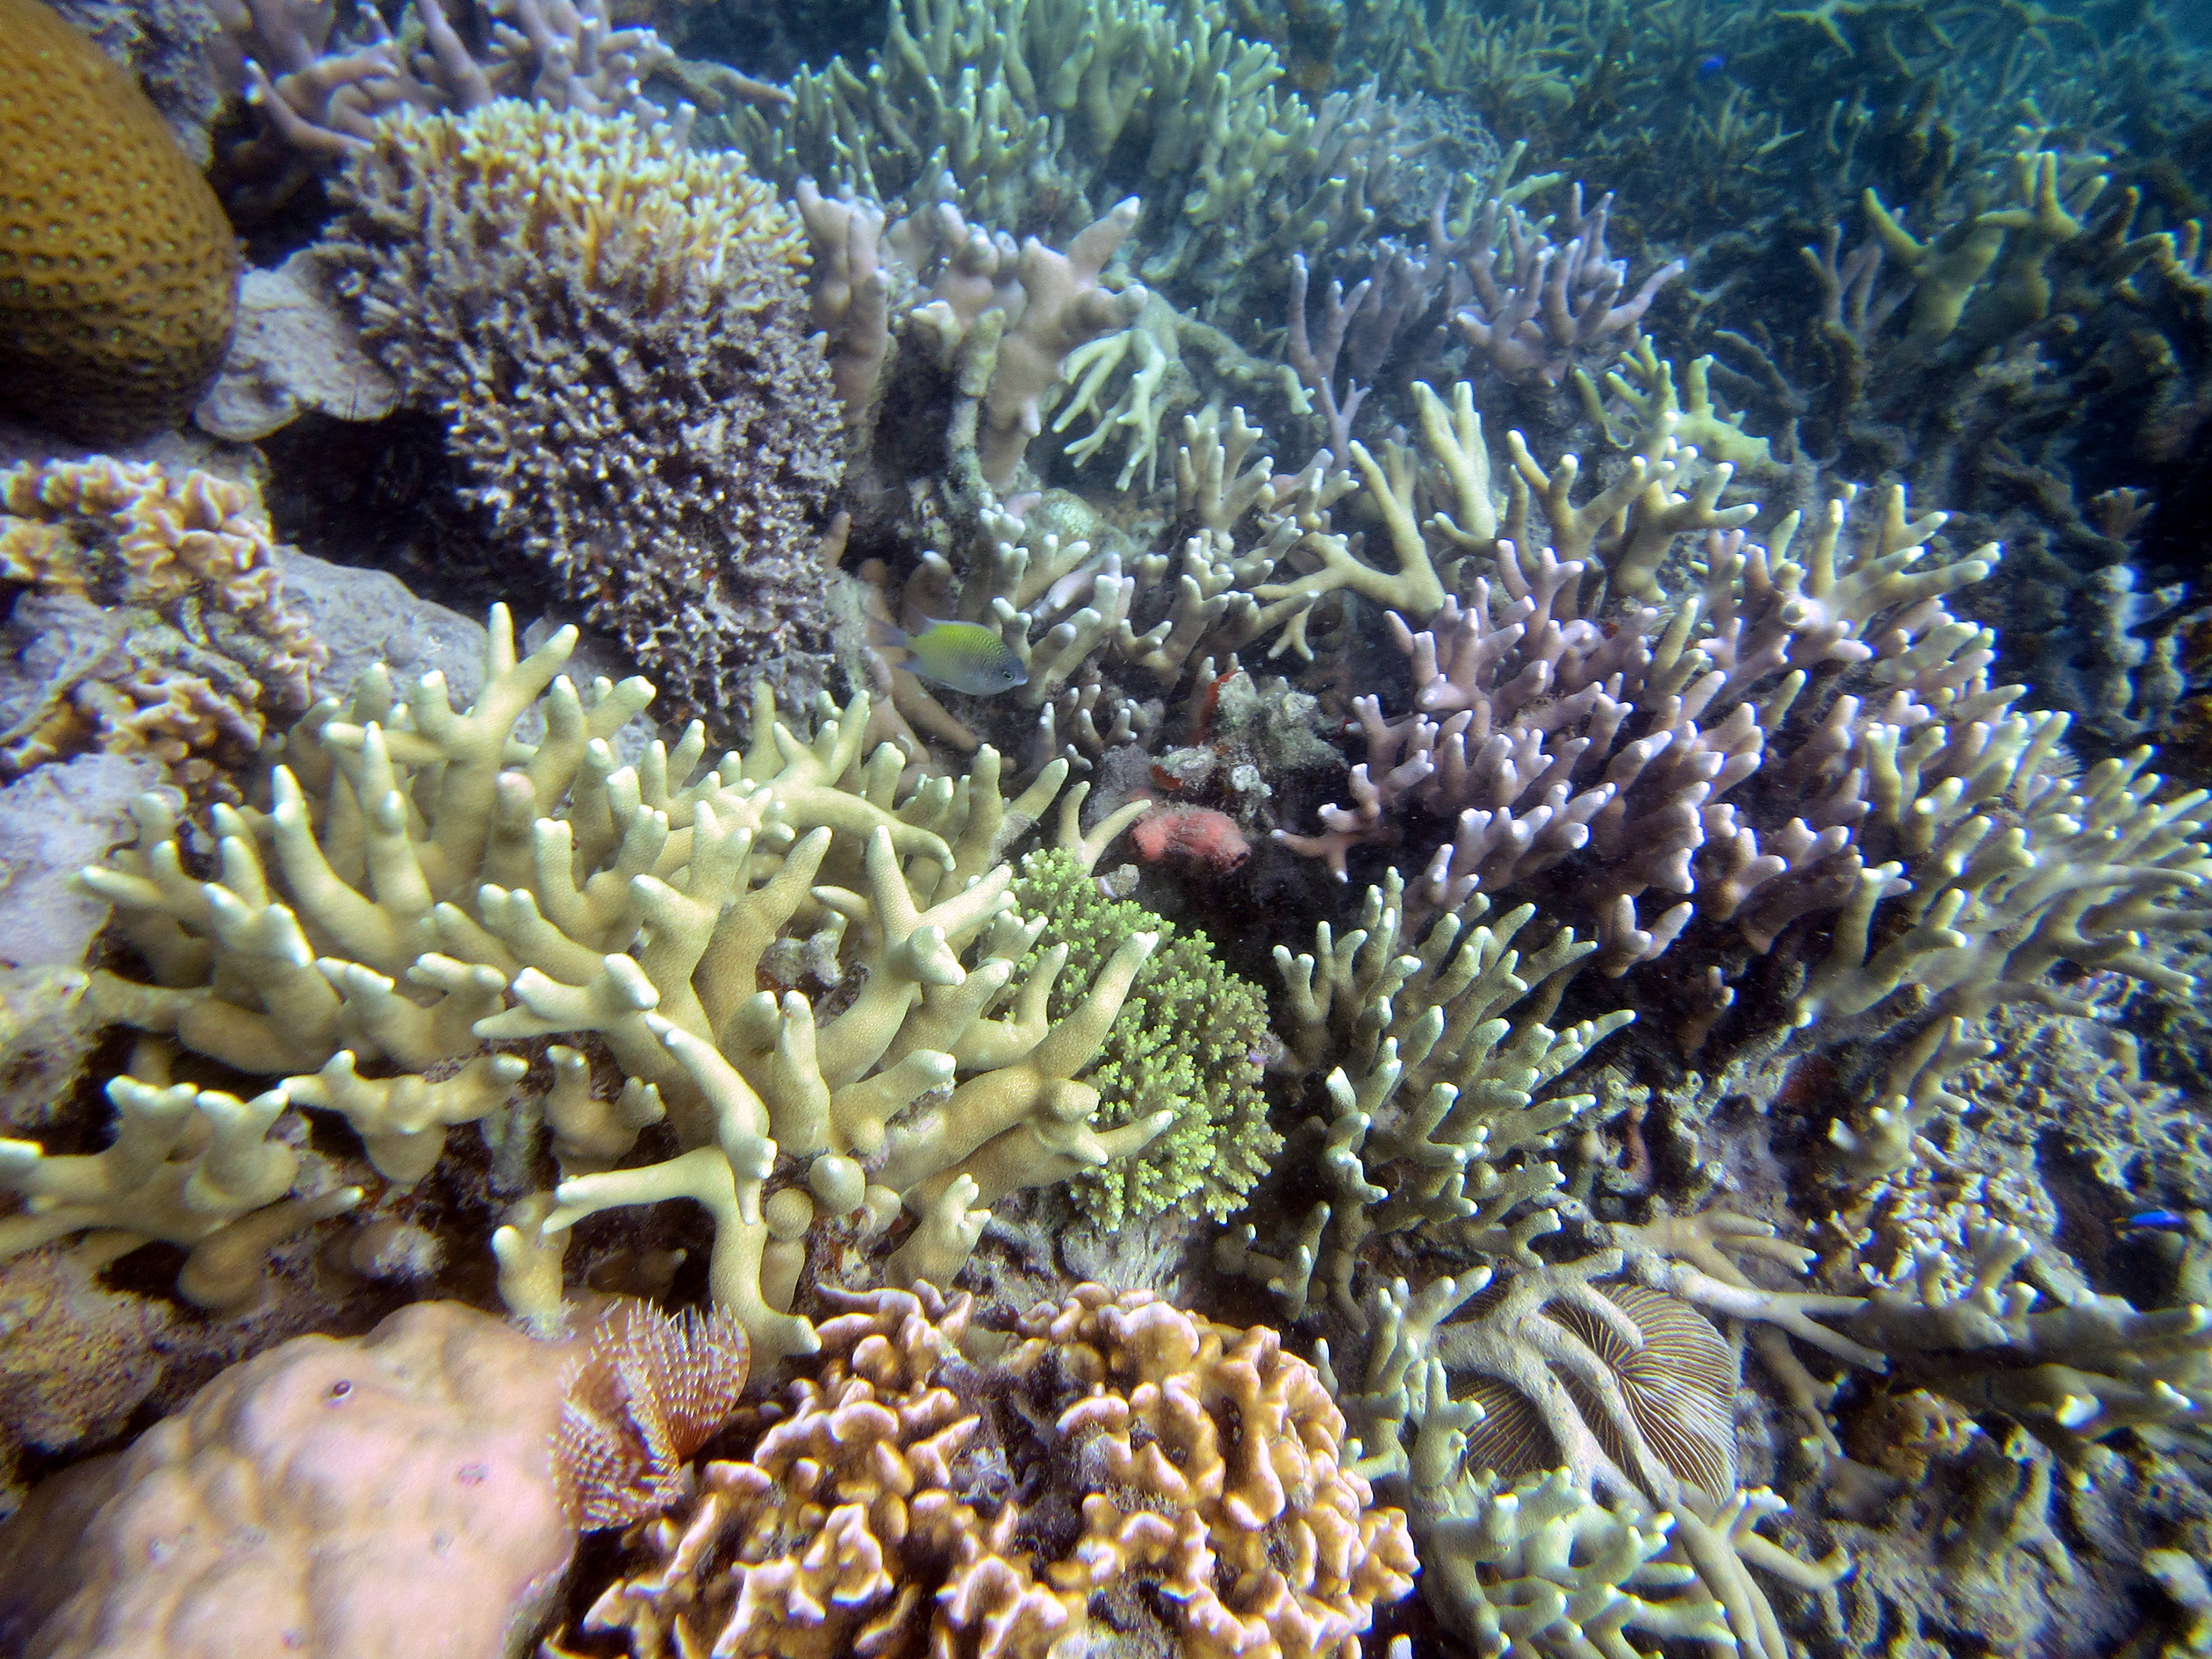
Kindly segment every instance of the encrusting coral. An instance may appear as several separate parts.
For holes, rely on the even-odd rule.
[[[623,1568],[592,1604],[582,1630],[621,1633],[634,1659],[713,1650],[734,1659],[813,1659],[846,1652],[928,1651],[952,1658],[1038,1659],[1131,1640],[1203,1659],[1358,1659],[1375,1610],[1410,1590],[1415,1563],[1400,1515],[1373,1505],[1368,1483],[1342,1462],[1343,1418],[1314,1370],[1264,1326],[1243,1331],[1179,1311],[1146,1290],[1113,1294],[1088,1283],[1004,1327],[980,1319],[969,1296],[945,1297],[924,1283],[909,1291],[834,1294],[820,1354],[803,1362],[785,1403],[748,1407],[735,1429],[742,1454],[705,1462],[689,1509],[632,1529]]]
[[[40,0],[0,0],[0,77],[10,90],[0,128],[0,396],[14,412],[90,442],[137,439],[176,424],[219,369],[231,333],[240,262],[234,238],[217,199],[138,84]]]
[[[817,546],[841,466],[834,389],[819,352],[808,342],[800,221],[732,155],[693,153],[678,128],[503,99],[461,115],[391,114],[349,158],[336,187],[350,206],[318,251],[360,320],[364,341],[399,381],[404,402],[442,417],[463,486],[509,569],[549,571],[561,595],[660,679],[674,719],[746,709],[756,678],[774,681],[786,707],[801,707],[823,679],[833,619]]]
[[[1139,1154],[1179,1114],[1160,1102],[1113,1128],[1094,1127],[1102,1090],[1084,1080],[1158,934],[1090,935],[1097,973],[1056,1020],[1049,1004],[1070,947],[1032,952],[1049,923],[1018,914],[1003,850],[1036,823],[1066,776],[1059,762],[1009,801],[988,749],[964,780],[925,779],[901,798],[896,749],[865,753],[868,700],[824,709],[811,741],[779,722],[761,687],[751,748],[698,775],[704,729],[618,769],[606,740],[651,698],[642,679],[578,692],[559,674],[573,631],[518,660],[505,611],[494,613],[483,694],[456,712],[434,674],[400,698],[380,672],[365,675],[348,706],[322,702],[285,739],[265,809],[216,808],[218,880],[189,874],[175,816],[148,797],[138,847],[86,873],[154,974],[149,982],[97,974],[91,995],[108,1014],[237,1069],[283,1079],[249,1103],[212,1091],[118,1080],[121,1132],[107,1153],[58,1158],[10,1142],[7,1183],[36,1197],[15,1249],[97,1224],[147,1238],[250,1224],[289,1189],[288,1148],[264,1136],[289,1108],[335,1111],[354,1127],[376,1175],[405,1189],[436,1167],[449,1128],[508,1111],[529,1066],[511,1041],[557,1036],[611,1056],[627,1083],[610,1099],[576,1047],[549,1049],[556,1081],[542,1104],[563,1180],[514,1207],[494,1240],[508,1302],[539,1324],[558,1325],[565,1231],[601,1210],[687,1197],[713,1217],[712,1295],[768,1358],[812,1348],[812,1327],[790,1310],[815,1219],[845,1217],[866,1238],[911,1210],[916,1221],[886,1268],[898,1281],[957,1275],[998,1198]],[[1067,804],[1059,844],[1083,867],[1133,814],[1125,810],[1082,837]],[[763,972],[837,983],[863,967],[851,995],[756,989]],[[664,1117],[674,1153],[644,1166],[616,1167]],[[545,729],[534,745],[514,733],[535,704]]]
[[[100,459],[19,466],[0,474],[0,583],[14,588],[10,631],[40,635],[31,652],[61,652],[20,702],[10,698],[0,737],[0,779],[85,750],[150,756],[164,764],[173,779],[196,795],[228,789],[226,775],[253,760],[269,727],[286,726],[305,712],[327,653],[303,618],[284,602],[267,518],[249,487],[201,472]]]

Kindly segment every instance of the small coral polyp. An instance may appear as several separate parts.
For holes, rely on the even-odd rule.
[[[966,1294],[948,1298],[924,1283],[908,1292],[830,1293],[820,1354],[803,1362],[785,1404],[760,1404],[739,1416],[743,1456],[705,1462],[693,1503],[628,1533],[622,1573],[590,1606],[584,1632],[621,1632],[635,1659],[709,1651],[733,1659],[823,1659],[852,1652],[923,1652],[950,1659],[1045,1659],[1117,1644],[1208,1659],[1359,1659],[1376,1609],[1407,1594],[1416,1566],[1402,1514],[1374,1505],[1368,1482],[1345,1465],[1345,1420],[1315,1370],[1265,1326],[1240,1330],[1180,1311],[1150,1293],[1084,1285],[1004,1327],[988,1325]]]
[[[869,700],[822,707],[810,740],[782,725],[762,687],[750,749],[702,772],[703,729],[620,766],[607,740],[652,700],[643,679],[578,688],[560,674],[574,630],[518,658],[510,618],[493,612],[483,693],[457,711],[434,673],[400,694],[380,668],[363,677],[348,704],[321,703],[287,736],[262,808],[215,809],[217,880],[190,874],[176,817],[154,796],[142,803],[140,843],[83,878],[113,903],[151,978],[99,973],[91,994],[106,1015],[239,1071],[282,1078],[249,1103],[219,1091],[119,1080],[118,1143],[102,1154],[49,1157],[30,1142],[6,1142],[0,1181],[32,1196],[34,1214],[8,1222],[0,1254],[96,1226],[194,1246],[287,1196],[289,1148],[264,1138],[293,1107],[336,1112],[355,1129],[376,1175],[404,1190],[436,1167],[449,1128],[506,1113],[522,1098],[525,1044],[549,1038],[556,1081],[542,1102],[561,1181],[514,1206],[494,1240],[508,1304],[543,1326],[562,1323],[561,1260],[569,1226],[597,1210],[689,1197],[714,1218],[710,1289],[764,1360],[813,1349],[813,1326],[790,1309],[815,1219],[844,1217],[866,1239],[910,1210],[916,1224],[886,1266],[895,1282],[957,1275],[999,1198],[1140,1153],[1177,1118],[1167,1104],[1094,1127],[1102,1090],[1083,1080],[1159,936],[1133,929],[1094,940],[1095,978],[1048,1017],[1066,947],[1032,952],[1048,923],[1018,914],[1006,852],[1060,792],[1067,764],[1055,761],[1010,801],[988,748],[964,779],[925,779],[901,798],[896,748],[868,749]],[[801,959],[859,971],[859,991],[822,1017],[806,994],[757,989],[772,949],[795,933]],[[1086,870],[1104,843],[1078,835],[1070,801],[1059,844]],[[611,1057],[625,1084],[610,1098],[571,1043]],[[616,1168],[664,1119],[667,1157]],[[524,742],[517,724],[535,709],[544,735]]]

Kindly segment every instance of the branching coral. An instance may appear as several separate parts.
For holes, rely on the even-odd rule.
[[[1611,258],[1605,238],[1612,198],[1608,196],[1585,214],[1577,184],[1556,239],[1515,205],[1494,198],[1485,206],[1468,264],[1475,303],[1454,315],[1454,323],[1480,357],[1505,379],[1556,384],[1592,353],[1605,362],[1638,342],[1640,322],[1661,287],[1682,273],[1682,261],[1672,262],[1648,274],[1633,294],[1627,294],[1627,262]]]
[[[995,490],[1007,487],[1043,421],[1043,401],[1058,384],[1071,352],[1128,327],[1147,300],[1146,289],[1131,283],[1110,291],[1099,281],[1138,219],[1138,203],[1126,199],[1071,237],[1064,253],[1031,237],[1018,246],[1008,233],[970,224],[951,203],[938,202],[887,224],[880,205],[847,196],[829,199],[803,177],[795,192],[821,274],[814,289],[814,319],[830,340],[832,377],[865,453],[898,348],[916,348],[954,384],[955,406],[950,437],[957,462],[969,451],[983,480]]]
[[[266,518],[250,488],[205,473],[101,459],[20,466],[0,475],[0,582],[14,588],[11,631],[39,634],[25,661],[36,680],[8,701],[0,742],[0,778],[87,749],[154,757],[195,795],[229,788],[224,772],[251,762],[270,724],[287,724],[305,711],[327,651],[283,597]],[[34,669],[29,657],[57,653],[61,660]]]
[[[558,1320],[560,1245],[576,1220],[608,1208],[689,1197],[714,1219],[713,1293],[767,1356],[809,1350],[812,1327],[789,1311],[817,1213],[883,1230],[906,1206],[917,1223],[888,1266],[894,1275],[950,1280],[965,1260],[993,1203],[1011,1189],[1057,1181],[1139,1152],[1178,1117],[1157,1095],[1116,1128],[1093,1127],[1102,1090],[1083,1079],[1159,936],[1091,930],[1095,979],[1049,1013],[1066,946],[1028,957],[1045,923],[1016,914],[1003,848],[1037,822],[1066,773],[1059,764],[1009,801],[989,750],[963,781],[925,779],[901,798],[896,749],[864,755],[868,700],[824,712],[811,740],[779,723],[762,687],[751,749],[696,777],[704,730],[619,769],[605,740],[650,699],[644,682],[600,683],[586,702],[558,673],[573,632],[518,660],[505,613],[494,614],[484,693],[468,711],[453,711],[434,674],[399,699],[382,674],[366,676],[348,707],[323,703],[288,738],[266,811],[218,810],[219,881],[191,879],[171,818],[148,808],[139,847],[85,878],[121,908],[124,929],[156,973],[150,984],[102,974],[92,994],[111,1014],[248,1072],[289,1074],[262,1102],[339,1112],[354,1127],[376,1172],[405,1187],[434,1167],[450,1125],[482,1119],[512,1098],[526,1063],[485,1042],[561,1035],[604,1045],[629,1082],[619,1099],[598,1097],[574,1049],[554,1049],[557,1081],[544,1106],[565,1179],[518,1210],[496,1242],[508,1298],[535,1320]],[[756,989],[765,963],[794,953],[837,982],[858,967],[858,989],[820,1015],[807,995]],[[675,1153],[640,1167],[614,1167],[664,1113]],[[514,735],[535,704],[546,735],[533,745]],[[1067,815],[1061,844],[1095,858]]]
[[[799,222],[734,156],[692,154],[679,133],[634,120],[501,101],[463,116],[392,116],[348,162],[341,188],[353,206],[321,251],[408,404],[441,413],[472,503],[506,555],[549,569],[565,596],[662,679],[682,715],[743,709],[757,674],[785,683],[796,703],[821,682],[830,627],[815,544],[840,467],[830,377],[805,337]]]
[[[2038,1251],[2018,1229],[1983,1222],[1944,1232],[1927,1231],[1909,1250],[1900,1250],[1885,1273],[1871,1260],[1861,1267],[1871,1291],[1849,1328],[1891,1354],[1900,1376],[1941,1393],[1975,1412],[1998,1412],[2022,1425],[2076,1462],[2092,1444],[2127,1429],[2153,1438],[2212,1426],[2212,1311],[2193,1304],[2141,1312],[2121,1297],[2096,1294],[2055,1251]]]
[[[1564,933],[1526,963],[1511,947],[1527,910],[1482,927],[1483,901],[1439,916],[1416,948],[1400,951],[1400,887],[1370,891],[1361,926],[1337,942],[1325,925],[1311,957],[1279,951],[1298,1026],[1289,1042],[1294,1066],[1346,1060],[1327,1080],[1337,1115],[1309,1124],[1332,1196],[1310,1210],[1289,1250],[1266,1256],[1253,1224],[1218,1247],[1220,1265],[1264,1278],[1292,1318],[1339,1320],[1365,1368],[1331,1379],[1360,1436],[1362,1470],[1407,1492],[1431,1603],[1489,1653],[1648,1652],[1659,1638],[1684,1637],[1782,1659],[1787,1648],[1770,1605],[1745,1569],[1754,1566],[1807,1589],[1834,1583],[1842,1563],[1806,1564],[1752,1531],[1780,1500],[1738,1486],[1734,1419],[1736,1354],[1710,1315],[1763,1319],[1846,1359],[1879,1365],[1879,1356],[1816,1320],[1857,1309],[1857,1299],[1757,1289],[1714,1243],[1803,1264],[1797,1254],[1729,1218],[1637,1234],[1564,1263],[1540,1259],[1531,1247],[1570,1205],[1557,1164],[1545,1160],[1595,1097],[1536,1095],[1628,1015],[1555,1034],[1532,1018],[1500,1018],[1533,990],[1552,1001],[1589,945]],[[1393,1268],[1441,1260],[1471,1265],[1413,1289]],[[1785,1381],[1803,1377],[1783,1348]]]
[[[1323,1146],[1318,1163],[1332,1195],[1307,1211],[1293,1249],[1279,1259],[1254,1252],[1255,1227],[1220,1243],[1221,1265],[1262,1278],[1293,1319],[1317,1305],[1315,1275],[1336,1312],[1357,1326],[1365,1323],[1354,1280],[1362,1250],[1418,1231],[1485,1253],[1525,1250],[1528,1239],[1558,1225],[1550,1207],[1562,1172],[1541,1155],[1596,1100],[1591,1095],[1538,1097],[1540,1091],[1634,1016],[1626,1010],[1555,1033],[1527,1012],[1517,1025],[1505,1013],[1532,995],[1538,1008],[1554,1004],[1577,963],[1595,948],[1564,930],[1526,957],[1512,944],[1533,914],[1528,907],[1482,926],[1489,904],[1478,896],[1433,920],[1416,944],[1405,925],[1403,884],[1394,873],[1384,888],[1369,888],[1360,926],[1339,938],[1323,923],[1311,956],[1275,948],[1292,1022],[1284,1065],[1303,1076],[1325,1075],[1331,1117],[1309,1119],[1302,1133]]]
[[[379,118],[402,111],[462,113],[501,98],[524,98],[559,111],[630,115],[647,124],[667,119],[670,111],[644,95],[643,83],[673,63],[674,54],[650,28],[613,28],[604,0],[503,0],[457,27],[441,0],[406,0],[392,24],[371,8],[343,30],[334,29],[336,8],[294,0],[213,0],[226,31],[220,57],[232,91],[245,91],[262,118],[259,132],[225,157],[226,171],[248,196],[265,204],[281,198],[315,167],[365,151],[374,144]]]
[[[713,1648],[736,1659],[798,1659],[899,1643],[952,1655],[1067,1654],[1108,1631],[1143,1631],[1190,1655],[1359,1655],[1375,1607],[1407,1593],[1414,1563],[1399,1515],[1373,1507],[1367,1483],[1339,1461],[1344,1421],[1311,1365],[1283,1352],[1270,1329],[1239,1330],[1179,1311],[1146,1291],[1110,1294],[1087,1284],[1002,1331],[982,1327],[966,1296],[947,1300],[926,1286],[834,1298],[841,1311],[823,1323],[822,1355],[807,1361],[786,1405],[757,1407],[740,1420],[744,1457],[707,1463],[691,1512],[636,1529],[628,1542],[645,1560],[600,1593],[584,1629],[622,1632],[635,1659]]]
[[[1354,237],[1375,219],[1374,200],[1392,194],[1398,169],[1397,112],[1373,93],[1333,95],[1315,106],[1277,88],[1284,66],[1272,47],[1238,39],[1211,6],[1181,0],[1052,0],[1024,5],[979,0],[940,7],[913,0],[891,9],[889,40],[863,72],[841,61],[794,79],[791,104],[746,109],[733,122],[736,143],[767,173],[789,184],[808,175],[909,212],[927,208],[949,184],[974,217],[1020,234],[1065,236],[1132,192],[1146,198],[1144,280],[1170,286],[1210,322],[1239,316],[1254,265],[1275,265],[1289,249]]]
[[[1760,547],[1735,530],[1708,530],[1704,560],[1671,604],[1649,604],[1677,532],[1737,519],[1750,509],[1716,510],[1722,466],[1685,498],[1669,494],[1641,464],[1586,503],[1574,502],[1571,457],[1547,472],[1515,442],[1516,490],[1491,571],[1425,629],[1394,624],[1413,671],[1413,713],[1385,721],[1376,697],[1358,704],[1370,756],[1352,775],[1353,806],[1325,808],[1323,835],[1284,838],[1341,871],[1350,847],[1397,836],[1414,809],[1457,823],[1421,877],[1423,896],[1447,906],[1472,891],[1540,897],[1596,923],[1603,968],[1616,975],[1659,957],[1690,930],[1763,954],[1799,916],[1835,915],[1831,941],[1794,999],[1798,1023],[1861,1014],[1914,983],[1927,1016],[1921,1038],[1900,1055],[1873,1132],[1841,1136],[1857,1168],[1874,1174],[1909,1155],[1914,1118],[1945,1106],[1939,1079],[1966,1053],[1959,1022],[2007,999],[2057,997],[2045,975],[2059,963],[2117,969],[2165,986],[2180,980],[2142,946],[2142,934],[2191,926],[2195,912],[2172,904],[2212,872],[2198,835],[2208,818],[2201,794],[2165,801],[2145,751],[2071,779],[2058,765],[2065,718],[2012,710],[2021,688],[1989,684],[1994,635],[1950,616],[1944,598],[1987,574],[1995,553],[1916,571],[1943,516],[1909,520],[1898,491],[1873,514],[1854,515],[1846,493],[1805,533],[1793,514]],[[1555,547],[1532,552],[1526,535],[1540,491]]]

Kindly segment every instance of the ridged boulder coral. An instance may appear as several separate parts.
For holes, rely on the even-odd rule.
[[[536,1341],[499,1320],[449,1302],[406,1307],[362,1338],[299,1337],[224,1372],[125,1452],[81,1464],[39,1489],[0,1534],[0,1643],[47,1659],[124,1653],[174,1659],[377,1658],[401,1652],[433,1659],[491,1659],[521,1648],[564,1573],[577,1537],[555,1462],[554,1440],[579,1345]]]
[[[40,0],[0,0],[0,406],[68,436],[95,443],[141,437],[179,423],[219,366],[231,334],[240,262],[235,240],[217,199],[139,85]]]

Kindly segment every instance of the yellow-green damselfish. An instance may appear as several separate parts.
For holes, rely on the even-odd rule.
[[[1023,664],[995,630],[978,624],[924,619],[924,626],[912,636],[891,627],[881,643],[907,650],[908,658],[901,665],[919,678],[956,690],[980,695],[995,694],[1023,685],[1027,677]]]

